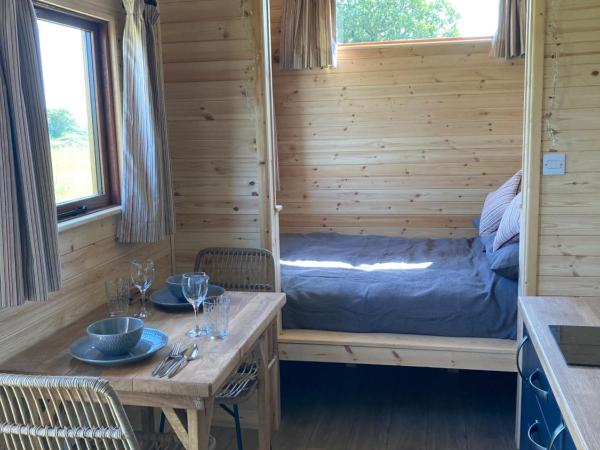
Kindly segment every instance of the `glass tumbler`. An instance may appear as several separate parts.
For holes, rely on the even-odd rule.
[[[106,296],[107,295],[108,312],[110,317],[127,316],[129,307],[130,280],[126,278],[118,278],[116,279],[105,281]]]
[[[230,298],[225,294],[219,296],[206,298],[203,306],[208,332],[211,339],[225,339],[229,334],[229,324]]]

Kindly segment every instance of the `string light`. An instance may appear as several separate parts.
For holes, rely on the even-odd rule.
[[[242,95],[244,100],[244,104],[248,112],[252,113],[256,112],[255,89],[255,72],[260,63],[259,51],[255,51],[253,60],[247,68],[246,66],[246,75],[242,81]],[[255,31],[252,23],[255,12],[250,4],[249,0],[242,0],[240,4],[241,8],[240,15],[241,22],[246,36],[253,38],[255,34]]]
[[[552,125],[553,117],[555,109],[558,87],[560,64],[560,47],[557,23],[557,15],[559,3],[559,0],[552,0],[550,4],[549,30],[554,46],[552,71],[551,92],[550,101],[548,110],[544,117],[548,137],[551,143],[551,150],[556,150],[558,146],[558,139],[559,131]]]

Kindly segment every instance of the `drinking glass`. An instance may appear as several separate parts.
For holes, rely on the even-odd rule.
[[[187,332],[187,335],[195,338],[203,336],[208,333],[200,327],[198,320],[198,309],[203,302],[207,294],[209,277],[206,273],[201,272],[199,273],[191,273],[183,274],[182,279],[182,290],[183,294],[189,303],[191,303],[194,309],[195,321],[195,327]]]
[[[105,287],[107,296],[109,317],[127,316],[129,305],[129,298],[130,280],[126,278],[118,278],[113,280],[109,280],[105,282]]]
[[[148,318],[151,313],[146,307],[146,292],[154,282],[155,272],[154,262],[151,260],[142,261],[134,260],[131,263],[131,279],[133,284],[137,287],[141,294],[141,310],[134,316],[143,319]]]
[[[207,325],[207,329],[211,339],[224,339],[229,335],[228,326],[229,322],[230,298],[225,294],[205,299],[203,307]]]

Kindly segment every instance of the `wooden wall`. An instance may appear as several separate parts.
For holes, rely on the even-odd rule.
[[[554,148],[544,128],[542,151],[558,150],[567,154],[567,175],[559,177],[541,177],[538,295],[600,296],[600,0],[564,0],[554,2],[547,2],[546,39],[544,73],[544,114],[552,114],[549,124],[559,132],[557,144]],[[556,45],[549,22],[556,19],[559,50],[557,87],[555,92],[552,82],[555,62]],[[550,97],[556,95],[552,111]]]
[[[123,245],[116,242],[116,228],[120,215],[116,214],[99,220],[89,221],[78,226],[59,232],[59,239],[63,284],[62,289],[51,296],[50,300],[44,303],[28,303],[18,308],[0,310],[0,360],[11,356],[55,331],[75,321],[83,315],[105,303],[104,279],[120,276],[128,273],[128,262],[135,257],[153,258],[158,266],[157,285],[171,272],[171,247],[169,239],[155,245]],[[89,0],[53,0],[54,4],[110,21],[115,57],[115,74],[119,74],[119,35],[122,29],[124,16],[120,0],[100,2]],[[116,97],[121,98],[117,91]]]
[[[255,87],[256,62],[252,23],[252,6],[247,0],[162,0],[161,5],[162,34],[169,136],[172,158],[177,228],[175,240],[176,267],[178,271],[191,270],[197,250],[210,246],[260,246],[259,203],[260,186],[256,144],[257,135]]]
[[[437,237],[473,235],[471,220],[480,213],[486,194],[521,168],[523,83],[523,61],[506,62],[488,57],[490,43],[472,41],[405,45],[341,46],[338,51],[337,69],[296,72],[276,71],[274,80],[281,183],[278,201],[284,208],[280,217],[282,232],[335,231],[345,233]],[[273,49],[279,48],[281,0],[272,0]]]

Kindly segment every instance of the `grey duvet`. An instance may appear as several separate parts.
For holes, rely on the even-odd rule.
[[[500,276],[491,270],[480,238],[464,239],[414,239],[317,233],[305,235],[281,235],[282,288],[287,295],[287,303],[283,311],[283,328],[294,328],[352,332],[416,334],[458,337],[515,338],[517,309],[517,282]]]

